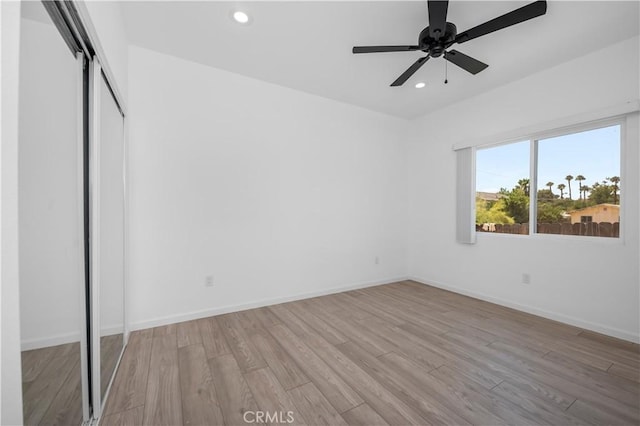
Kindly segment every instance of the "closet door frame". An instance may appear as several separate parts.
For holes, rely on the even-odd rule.
[[[86,141],[85,122],[86,97],[85,86],[86,81],[85,70],[88,65],[84,52],[76,52],[76,56],[78,71],[77,79],[78,121],[77,161],[78,207],[78,217],[83,219],[78,223],[79,233],[85,242],[85,225],[86,221],[85,214],[85,145]],[[91,417],[90,405],[89,370],[90,363],[89,340],[89,328],[87,288],[86,277],[87,277],[84,244],[83,245],[83,261],[79,263],[79,274],[82,284],[79,291],[80,303],[80,318],[85,320],[80,322],[80,356],[83,418],[86,423]]]
[[[126,117],[114,92],[102,93],[102,80],[111,89],[110,83],[104,73],[98,58],[94,57],[89,64],[89,177],[90,257],[90,264],[91,276],[89,285],[91,314],[90,322],[91,350],[91,391],[93,414],[94,420],[102,416],[103,402],[107,400],[114,378],[122,358],[128,339],[126,299],[126,292],[127,262],[126,258],[127,236],[127,202],[128,198],[126,180],[127,151],[126,134]],[[101,273],[101,233],[100,229],[101,219],[100,200],[101,170],[100,166],[101,152],[101,101],[102,96],[112,97],[123,119],[122,152],[122,168],[123,172],[121,181],[123,198],[123,278],[123,344],[113,371],[109,379],[110,382],[103,397],[101,379],[101,311],[100,307]]]
[[[89,189],[89,199],[90,271],[91,271],[89,284],[90,302],[91,376],[93,418],[99,418],[101,414],[101,405],[100,326],[100,226],[100,198],[97,190],[100,186],[100,93],[101,65],[93,58],[89,64]]]

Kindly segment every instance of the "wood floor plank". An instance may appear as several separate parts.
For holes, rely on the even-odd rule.
[[[249,336],[258,331],[265,329],[262,323],[257,317],[254,310],[245,310],[243,311],[239,311],[234,313],[234,315],[238,321],[238,324],[246,331]]]
[[[310,382],[287,391],[298,410],[306,420],[309,425],[326,426],[335,426],[346,425],[346,422],[312,382]]]
[[[145,404],[149,367],[153,340],[153,329],[146,330],[136,331],[130,334],[128,343],[113,384],[104,413],[108,415],[129,410]]]
[[[353,319],[349,320],[346,316],[341,318],[340,316],[333,313],[325,306],[318,303],[313,304],[304,304],[321,319],[339,331],[350,340],[358,341],[362,345],[369,351],[377,356],[390,352],[394,348],[389,343],[370,332],[363,327]]]
[[[535,359],[531,357],[524,357],[520,354],[517,354],[530,365],[537,366],[550,374],[559,377],[563,377],[568,381],[574,383],[579,380],[580,386],[590,389],[600,394],[630,405],[638,404],[638,396],[640,391],[637,383],[623,379],[616,379],[604,372],[579,363],[579,362],[551,352],[543,359]],[[499,350],[501,354],[512,352],[507,344],[500,342],[496,342],[490,346]]]
[[[368,312],[361,309],[356,305],[352,305],[345,301],[340,293],[314,299],[319,303],[329,310],[335,312],[343,318],[356,321],[366,319],[372,315]]]
[[[105,395],[107,389],[112,379],[119,358],[123,348],[123,333],[106,336],[100,337],[100,350],[101,390],[101,394]]]
[[[633,369],[640,369],[640,353],[619,349],[616,347],[610,347],[592,340],[583,338],[580,335],[572,339],[567,339],[557,343],[556,346],[561,348],[568,347],[568,348],[584,352],[592,356],[601,358],[614,363],[627,366]]]
[[[391,368],[385,357],[396,355],[394,353],[388,354],[380,358],[373,357],[353,342],[348,342],[339,346],[339,350],[367,372],[372,377],[396,396],[418,412],[425,421],[431,424],[452,424],[461,425],[470,424],[465,419],[459,416],[456,412],[431,398],[425,397],[432,389],[424,386],[424,382],[417,378],[421,375],[426,378],[426,370],[419,372],[421,367],[409,374],[404,370]]]
[[[182,400],[179,377],[177,338],[176,333],[157,333],[155,328],[152,344],[144,413],[144,424],[156,425],[158,426],[165,425],[169,426],[182,424]]]
[[[614,364],[606,371],[610,374],[633,381],[640,384],[640,369],[631,368],[625,365]]]
[[[382,357],[385,362],[392,368],[402,373],[405,377],[413,373],[414,380],[418,381],[424,393],[429,394],[429,400],[433,405],[437,404],[445,409],[447,414],[453,413],[463,419],[455,423],[460,424],[470,423],[480,424],[503,425],[507,423],[497,416],[478,404],[467,394],[463,392],[459,392],[454,388],[434,378],[431,372],[425,372],[417,364],[393,352]]]
[[[82,400],[82,394],[81,371],[79,360],[71,369],[69,374],[66,380],[59,390],[49,406],[42,419],[40,424],[51,425],[77,425],[81,424],[83,419]]]
[[[215,387],[219,400],[223,416],[226,424],[231,425],[241,425],[246,423],[243,416],[248,411],[257,411],[259,408],[242,374],[242,372],[233,354],[228,354],[212,358],[208,361],[209,363]]]
[[[640,424],[640,346],[412,281],[405,281],[197,320],[189,323],[169,325],[132,334],[102,420],[116,424],[245,424],[242,414],[249,410],[286,410],[295,406],[297,420],[319,425],[334,424],[374,425],[379,424],[500,424],[537,425]],[[60,346],[39,360],[35,353],[23,353],[25,376],[25,402],[42,415],[58,401],[69,401],[72,391],[60,389],[66,378],[61,357],[73,349]],[[220,414],[206,413],[215,410],[217,397]],[[41,378],[48,379],[46,384],[37,383]]]
[[[597,406],[588,402],[578,399],[566,412],[585,422],[586,423],[596,425],[629,425],[638,424],[638,416],[627,416],[619,412],[613,412],[601,406]]]
[[[80,354],[75,352],[67,356],[55,357],[50,360],[42,371],[38,376],[38,379],[27,383],[23,388],[23,411],[25,424],[40,424],[49,407],[64,384],[71,373],[72,369],[77,368],[80,356]]]
[[[329,342],[333,344],[338,344],[346,342],[348,339],[337,329],[310,311],[305,309],[300,305],[292,304],[286,307],[288,309],[304,321],[320,335]]]
[[[54,348],[51,347],[44,348],[25,351],[21,352],[22,366],[22,383],[30,382],[36,379],[38,376],[51,360],[54,356]]]
[[[204,347],[200,344],[195,344],[182,347],[178,349],[179,369],[183,419],[184,425],[224,424],[224,421],[208,364]]]
[[[389,424],[374,410],[367,404],[364,403],[342,414],[343,417],[349,426],[385,426]]]
[[[638,354],[638,345],[633,343],[612,337],[608,336],[595,332],[586,330],[582,330],[579,334],[580,337],[586,339],[591,340],[595,342],[600,343],[608,347],[613,347],[633,353]]]
[[[269,413],[270,417],[265,419],[265,423],[276,424],[284,422],[291,424],[302,425],[308,424],[305,419],[303,413],[298,410],[289,394],[284,389],[268,367],[260,369],[254,370],[244,374],[244,376],[260,409],[266,413]],[[275,420],[269,421],[275,417]]]
[[[491,390],[492,392],[532,413],[539,417],[541,424],[562,425],[580,425],[585,422],[566,414],[564,410],[538,395],[515,386],[507,380],[505,380]]]
[[[311,379],[335,408],[338,412],[342,412],[354,407],[364,402],[356,392],[341,378],[298,337],[284,325],[278,325],[268,328],[271,334],[304,371],[305,375]]]
[[[256,319],[261,323],[264,328],[269,327],[281,323],[278,317],[271,312],[267,307],[262,307],[253,310],[255,314]]]
[[[423,345],[419,345],[399,335],[383,320],[377,319],[370,319],[361,321],[361,325],[365,328],[376,334],[381,338],[387,341],[393,347],[393,351],[401,354],[415,361],[429,370],[437,368],[445,363],[446,359],[431,351]]]
[[[407,312],[400,306],[384,297],[374,293],[364,293],[362,300],[381,310],[402,320],[402,323],[409,323],[423,328],[434,334],[440,334],[451,330],[451,328],[436,321],[430,318],[426,318],[422,315],[418,316]]]
[[[285,390],[291,389],[311,381],[304,373],[291,357],[270,334],[265,330],[256,333],[251,337],[255,347],[259,350],[266,362]]]
[[[254,369],[266,367],[267,365],[263,358],[253,345],[246,331],[242,328],[241,323],[235,314],[226,314],[217,317],[223,333],[242,371],[247,371]]]
[[[580,398],[584,401],[600,407],[607,411],[631,418],[636,418],[638,414],[638,398],[630,393],[613,389],[606,386],[602,387],[600,383],[589,380],[587,375],[583,372],[577,375],[573,372],[548,360],[531,357],[527,357],[509,350],[508,345],[501,343],[502,347],[496,348],[492,345],[474,349],[481,353],[486,352],[483,356],[492,357],[508,364],[515,371],[519,371],[519,377],[532,378],[539,382]],[[580,367],[575,367],[576,371],[580,371]]]
[[[377,317],[384,320],[388,323],[395,325],[404,323],[405,321],[392,314],[388,313],[388,312],[362,300],[364,293],[358,293],[354,291],[350,291],[343,294],[345,299],[348,304],[358,306],[359,308],[368,312],[373,316]]]
[[[198,326],[200,331],[205,352],[208,359],[221,355],[231,353],[231,349],[228,344],[216,317],[211,317],[198,320]]]
[[[176,330],[177,336],[177,343],[179,348],[184,347],[189,345],[200,344],[202,343],[202,339],[198,325],[197,321],[185,321],[177,324]]]
[[[353,389],[357,389],[357,393],[388,422],[392,424],[424,424],[425,420],[416,411],[378,382],[360,366],[348,358],[336,347],[318,336],[312,335],[300,336],[326,364],[331,366],[341,379]]]
[[[543,419],[536,413],[531,413],[519,405],[494,393],[489,392],[464,376],[449,368],[445,365],[436,370],[431,371],[430,374],[443,383],[445,383],[451,388],[462,394],[470,396],[474,404],[481,406],[490,413],[500,418],[508,424],[528,425],[537,425],[541,424]]]
[[[100,425],[103,426],[139,426],[143,424],[144,406],[139,406],[128,410],[104,416],[101,420]]]
[[[176,334],[177,330],[177,323],[175,324],[170,324],[153,328],[153,337],[159,337],[164,335],[175,334]]]
[[[441,336],[435,336],[423,333],[421,329],[408,325],[400,325],[400,329],[408,331],[431,345],[434,350],[440,351],[444,354],[449,353],[450,358],[446,364],[453,368],[460,368],[476,374],[478,380],[489,380],[488,384],[494,382],[492,387],[498,384],[503,380],[508,378],[519,385],[549,399],[563,408],[567,408],[576,399],[577,394],[572,393],[575,388],[569,388],[572,392],[562,391],[567,387],[557,387],[565,382],[556,380],[556,377],[541,369],[522,362],[520,358],[498,351],[487,353],[493,345],[485,346],[482,352],[479,347],[472,346],[460,341],[449,340]]]

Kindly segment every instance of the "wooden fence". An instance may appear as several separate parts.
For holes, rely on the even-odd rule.
[[[605,237],[619,237],[619,222],[612,223],[608,222],[590,222],[586,223],[537,223],[537,233],[548,234],[571,235]],[[523,234],[525,235],[529,233],[529,223],[521,224],[490,224],[490,226],[479,224],[476,225],[476,232],[486,232],[516,234]]]

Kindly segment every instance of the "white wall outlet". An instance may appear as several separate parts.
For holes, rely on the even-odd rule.
[[[214,283],[212,274],[205,277],[205,286],[208,287],[212,287]]]
[[[525,284],[530,284],[531,282],[531,278],[529,273],[523,273],[522,276],[522,283]]]
[[[374,262],[376,265],[380,264],[380,260],[378,256],[376,256]]]

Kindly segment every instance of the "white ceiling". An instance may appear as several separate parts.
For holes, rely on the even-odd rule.
[[[546,15],[454,47],[490,65],[488,69],[474,76],[448,63],[448,85],[443,84],[446,61],[442,58],[429,61],[401,88],[388,87],[422,52],[384,53],[353,55],[350,48],[355,45],[416,44],[419,32],[427,25],[426,1],[354,2],[223,2],[123,2],[123,7],[129,40],[132,44],[269,82],[400,117],[412,118],[599,49],[639,34],[639,1],[550,1]],[[528,3],[528,1],[450,1],[448,20],[456,24],[460,32]],[[252,23],[245,26],[235,23],[229,16],[238,8],[251,15]],[[420,80],[426,82],[426,88],[416,89],[413,85]]]

